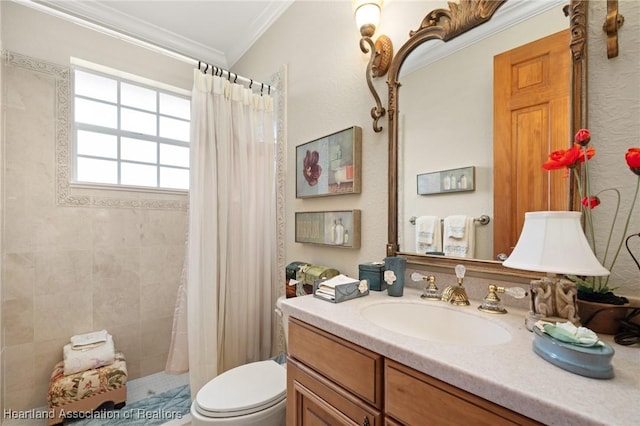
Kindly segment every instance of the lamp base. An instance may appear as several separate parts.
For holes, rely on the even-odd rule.
[[[530,305],[530,310],[525,321],[527,327],[531,332],[536,321],[541,320],[552,322],[565,322],[569,321],[577,327],[581,325],[577,307],[577,289],[574,282],[554,276],[550,276],[537,280],[530,281],[530,292],[531,296]]]

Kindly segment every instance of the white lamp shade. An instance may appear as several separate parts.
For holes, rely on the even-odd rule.
[[[525,212],[525,221],[518,241],[511,255],[503,262],[503,266],[516,269],[568,275],[591,276],[600,276],[609,275],[609,271],[603,267],[593,253],[584,234],[580,221],[581,212],[563,211]]]
[[[352,4],[354,12],[356,23],[358,30],[363,26],[367,24],[370,24],[376,27],[378,26],[380,19],[382,0],[372,1],[374,0],[353,0]]]

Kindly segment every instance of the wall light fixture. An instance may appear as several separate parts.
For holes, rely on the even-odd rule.
[[[385,35],[380,35],[375,42],[372,39],[380,19],[381,11],[383,0],[353,0],[352,4],[356,23],[362,37],[360,41],[360,47],[363,53],[371,53],[366,72],[367,83],[372,94],[376,102],[376,106],[371,109],[371,115],[373,119],[373,128],[375,132],[379,132],[383,129],[378,124],[379,119],[385,115],[386,111],[382,105],[378,94],[373,84],[373,78],[385,75],[390,65],[393,53],[392,41]]]

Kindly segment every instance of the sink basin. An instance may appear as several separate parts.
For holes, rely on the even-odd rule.
[[[415,338],[442,343],[480,346],[497,345],[505,343],[511,340],[511,333],[500,325],[480,316],[464,312],[468,307],[447,308],[424,303],[380,303],[364,307],[361,311],[363,317],[373,323],[385,329]]]

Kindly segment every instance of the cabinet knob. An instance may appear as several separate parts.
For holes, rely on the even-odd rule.
[[[370,421],[369,423],[368,417],[365,416],[362,423],[362,426],[370,426]]]

